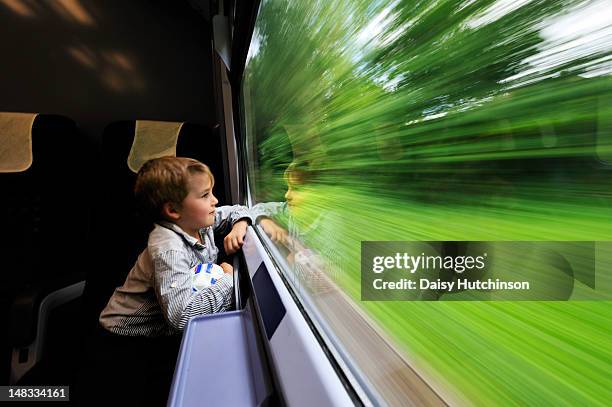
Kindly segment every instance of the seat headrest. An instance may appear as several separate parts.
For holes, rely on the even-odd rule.
[[[31,166],[33,161],[32,146],[32,130],[33,124],[38,114],[31,113],[0,112],[0,173],[22,172],[26,170]]]
[[[136,173],[146,161],[155,158],[166,156],[176,156],[176,147],[179,134],[183,123],[181,122],[168,122],[156,121],[138,120],[136,122],[134,139],[132,145],[128,158],[128,166],[130,170]]]

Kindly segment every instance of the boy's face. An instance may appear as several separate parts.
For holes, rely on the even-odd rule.
[[[287,183],[288,188],[285,197],[289,209],[294,210],[300,206],[304,198],[302,179],[295,172],[285,173],[285,179]]]
[[[180,216],[176,223],[184,230],[188,233],[196,233],[201,228],[212,226],[215,220],[215,212],[218,201],[212,192],[212,184],[209,175],[197,173],[191,176],[188,183],[188,194],[176,210]]]
[[[288,184],[288,188],[285,197],[289,209],[294,210],[299,207],[303,199],[303,194],[299,185],[292,184]]]

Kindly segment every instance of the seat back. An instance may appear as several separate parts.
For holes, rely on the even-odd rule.
[[[0,202],[0,215],[3,232],[0,236],[0,286],[2,302],[2,323],[9,327],[10,335],[2,337],[8,342],[2,344],[3,351],[12,348],[26,346],[37,336],[36,328],[38,308],[43,297],[51,292],[84,279],[88,254],[86,243],[89,235],[90,196],[88,192],[91,170],[88,159],[89,145],[79,132],[75,123],[64,116],[40,114],[34,118],[31,128],[32,163],[28,168],[15,172],[0,172],[0,188],[2,195]],[[21,302],[20,315],[9,315],[17,297]],[[8,136],[0,134],[0,138]]]
[[[198,160],[209,166],[215,178],[214,194],[219,201],[218,206],[230,204],[229,193],[229,184],[226,179],[226,155],[218,129],[192,123],[184,123],[181,129],[177,143],[177,156],[190,157]]]
[[[140,252],[146,247],[148,236],[153,226],[140,211],[133,192],[136,175],[128,166],[128,158],[134,141],[136,121],[119,121],[106,126],[103,135],[103,153],[100,176],[101,194],[95,217],[95,246],[97,251],[104,254],[92,268],[87,280],[85,294],[87,311],[93,328],[97,322],[98,317],[116,287],[122,285],[127,275],[133,266]],[[209,165],[216,179],[215,192],[218,196],[220,203],[226,201],[223,152],[218,134],[207,127],[195,124],[184,123],[179,133],[176,146],[176,155],[199,159]]]

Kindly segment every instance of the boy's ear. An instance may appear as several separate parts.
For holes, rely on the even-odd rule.
[[[170,202],[166,202],[163,206],[162,211],[163,215],[170,220],[173,221],[180,219],[180,213],[176,210],[176,205]]]

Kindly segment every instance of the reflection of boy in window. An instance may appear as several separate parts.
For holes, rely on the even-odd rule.
[[[313,178],[312,174],[308,169],[306,163],[300,163],[292,162],[285,171],[284,177],[288,187],[285,197],[286,202],[268,202],[260,203],[251,208],[252,212],[258,223],[272,240],[273,242],[284,245],[289,249],[295,244],[294,239],[303,234],[298,231],[295,220],[295,216],[304,200],[304,187]],[[287,224],[286,228],[278,223]]]
[[[288,187],[285,197],[287,202],[266,202],[257,204],[251,208],[252,214],[269,238],[286,252],[286,259],[289,264],[308,287],[313,288],[318,292],[324,291],[324,286],[328,285],[322,273],[323,269],[329,269],[324,258],[308,247],[307,243],[317,237],[320,232],[320,227],[327,215],[321,213],[313,221],[306,224],[300,221],[304,217],[300,212],[303,208],[307,193],[308,185],[316,181],[316,171],[311,170],[308,162],[292,162],[283,174]]]

